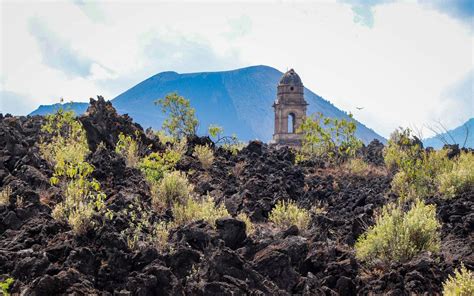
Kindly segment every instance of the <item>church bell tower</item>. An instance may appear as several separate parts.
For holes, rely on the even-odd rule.
[[[304,98],[304,87],[298,74],[293,69],[289,69],[282,77],[277,87],[277,97],[273,105],[275,116],[275,121],[273,139],[272,143],[278,146],[288,146],[297,147],[301,146],[301,133],[297,132],[302,122],[306,115],[307,104]]]

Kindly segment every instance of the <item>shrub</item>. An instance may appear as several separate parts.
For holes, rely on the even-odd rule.
[[[0,191],[0,206],[3,205],[7,205],[9,204],[9,200],[12,193],[11,187],[7,185]]]
[[[199,220],[203,220],[215,226],[216,219],[229,216],[229,214],[226,209],[224,205],[216,206],[212,197],[208,196],[201,200],[196,200],[189,196],[188,196],[184,204],[179,203],[175,203],[173,207],[173,211],[174,219],[176,225],[183,225],[195,221]]]
[[[242,212],[243,213],[238,214],[237,219],[238,219],[244,222],[246,226],[246,231],[248,235],[252,235],[255,231],[255,227],[253,223],[251,221],[247,214]]]
[[[410,129],[405,129],[399,128],[391,134],[386,147],[384,149],[384,160],[387,167],[392,170],[398,169],[402,166],[410,166],[413,164],[410,162],[421,158],[423,151],[421,145],[421,141],[413,135]]]
[[[417,200],[412,206],[409,211],[405,213],[399,205],[389,204],[383,207],[381,214],[376,217],[376,224],[368,229],[364,234],[359,237],[355,245],[356,253],[357,258],[370,264],[380,260],[385,263],[389,263],[393,261],[402,262],[409,260],[422,251],[428,251],[437,252],[440,247],[440,240],[438,231],[441,225],[436,218],[436,207],[433,205],[425,205],[421,200]]]
[[[158,139],[162,145],[172,144],[175,143],[176,140],[173,136],[166,134],[167,133],[163,130],[159,130],[155,132],[155,134]]]
[[[170,229],[173,227],[173,223],[162,221],[160,221],[154,225],[153,234],[153,240],[155,244],[155,245],[158,249],[163,250],[166,248],[168,242],[169,234]]]
[[[352,158],[354,159],[350,159],[345,165],[345,166],[352,174],[361,175],[365,174],[370,170],[370,166],[362,159],[358,158]]]
[[[175,143],[163,153],[155,152],[151,153],[145,157],[138,163],[138,167],[142,172],[147,180],[150,184],[154,184],[158,182],[163,178],[164,174],[173,170],[180,159],[185,152],[186,145],[186,139]]]
[[[138,164],[139,160],[138,151],[138,143],[130,136],[126,136],[122,133],[119,134],[119,139],[116,145],[115,151],[126,159],[126,164],[130,167],[134,167]]]
[[[150,223],[150,212],[143,208],[137,198],[133,198],[135,199],[129,204],[127,208],[123,209],[121,212],[128,221],[128,227],[121,231],[121,235],[127,242],[128,247],[131,249],[135,249],[139,246],[138,242],[144,242],[151,241],[151,236],[146,234],[152,233],[153,229]]]
[[[4,296],[9,296],[10,294],[10,289],[13,284],[16,281],[12,278],[8,278],[3,281],[0,282],[0,290]]]
[[[223,127],[219,126],[220,125],[211,124],[208,128],[208,132],[210,136],[210,137],[215,138],[215,142],[218,142],[221,138],[221,136],[224,130]]]
[[[466,152],[462,152],[457,159],[453,159],[453,164],[451,169],[444,172],[437,177],[437,182],[439,190],[446,198],[452,198],[469,188],[474,188],[474,154]]]
[[[233,155],[235,156],[247,145],[244,143],[240,142],[235,138],[236,139],[235,142],[231,143],[223,143],[221,147],[225,150],[229,152]]]
[[[195,115],[195,109],[190,106],[190,101],[176,93],[171,93],[162,98],[156,100],[155,104],[160,106],[163,112],[169,116],[163,121],[163,129],[176,139],[181,139],[188,136],[195,135],[198,121]]]
[[[203,168],[208,169],[212,164],[214,160],[214,156],[213,151],[209,145],[205,144],[207,145],[199,145],[195,146],[193,156],[197,158],[201,163]]]
[[[46,133],[47,137],[42,137],[39,146],[42,157],[55,166],[55,169],[61,169],[66,165],[72,163],[79,163],[84,161],[86,156],[89,152],[86,135],[81,123],[75,118],[74,111],[65,111],[60,109],[54,114],[50,114],[45,117],[45,122],[42,127],[42,131]]]
[[[352,115],[349,114],[350,120],[325,117],[321,112],[304,119],[297,132],[302,134],[302,146],[300,150],[297,154],[297,161],[300,161],[316,157],[327,156],[330,161],[339,163],[349,158],[354,157],[358,149],[362,146],[362,142],[355,137],[356,123],[352,119]]]
[[[52,185],[60,185],[64,194],[64,200],[58,203],[53,210],[52,215],[55,219],[67,221],[74,233],[79,234],[84,233],[94,225],[92,218],[94,214],[105,208],[104,201],[106,196],[100,190],[100,184],[89,176],[95,170],[92,165],[85,161],[86,156],[89,152],[86,135],[81,123],[75,117],[72,111],[67,112],[60,109],[57,113],[47,116],[45,124],[42,127],[42,131],[46,133],[49,137],[42,138],[40,145],[40,151],[43,157],[54,165],[54,170],[53,175],[50,180]]]
[[[455,270],[454,276],[450,275],[443,285],[443,296],[469,296],[474,295],[474,272],[469,271],[463,264],[460,269]]]
[[[156,189],[156,194],[153,194],[152,202],[154,206],[157,210],[161,210],[167,207],[169,207],[174,203],[184,203],[192,191],[192,187],[189,183],[187,178],[185,174],[181,172],[177,171],[173,171],[173,172],[165,174],[163,178]]]
[[[283,228],[287,228],[295,224],[300,230],[304,230],[308,228],[310,221],[310,213],[307,209],[299,208],[296,203],[291,200],[287,202],[283,201],[279,201],[276,205],[271,212],[269,216],[269,221],[273,222],[277,226]]]
[[[88,230],[93,228],[94,224],[92,220],[95,210],[91,203],[79,203],[70,211],[67,220],[72,229],[74,233],[79,234],[85,234]]]
[[[164,250],[167,244],[170,229],[175,225],[171,222],[161,221],[153,221],[154,214],[148,210],[144,208],[137,198],[135,198],[132,203],[128,205],[128,207],[122,210],[121,213],[128,221],[128,227],[121,231],[121,235],[127,242],[128,247],[131,249],[135,249],[151,244],[158,248],[160,250]]]
[[[79,234],[84,234],[88,230],[93,228],[94,224],[92,218],[96,212],[98,212],[105,208],[104,201],[106,197],[105,194],[100,191],[100,186],[98,182],[94,180],[90,181],[85,178],[77,178],[69,181],[64,190],[65,200],[57,204],[54,208],[52,213],[53,219],[67,221],[74,233]]]
[[[426,151],[421,148],[419,141],[416,137],[411,136],[410,129],[401,129],[396,131],[392,134],[387,146],[384,151],[384,157],[387,167],[392,170],[398,170],[392,181],[392,188],[401,198],[422,198],[434,194],[438,189],[438,176],[452,170],[454,162],[448,159],[446,150],[434,151]]]

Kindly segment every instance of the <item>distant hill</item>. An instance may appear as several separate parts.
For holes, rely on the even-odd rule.
[[[42,115],[54,113],[61,107],[66,110],[72,110],[77,114],[81,114],[85,113],[87,109],[89,104],[88,103],[70,102],[71,103],[66,103],[62,104],[58,103],[51,105],[40,105],[37,109],[30,113],[30,115]]]
[[[128,113],[133,119],[144,127],[160,128],[164,118],[159,109],[153,102],[171,92],[177,91],[181,95],[189,99],[196,112],[200,123],[199,130],[200,135],[206,133],[207,127],[213,123],[223,126],[226,134],[234,133],[242,140],[260,139],[267,142],[271,140],[273,133],[274,116],[272,105],[276,97],[276,87],[283,73],[271,67],[265,66],[254,66],[230,71],[181,74],[174,72],[163,72],[153,76],[136,85],[113,99],[112,103],[120,114]],[[319,111],[327,116],[341,118],[347,118],[347,114],[305,87],[305,99],[309,103],[308,110],[309,114]],[[358,121],[357,136],[367,144],[375,138],[385,143],[385,139]],[[45,114],[55,111],[53,106],[42,106],[30,114]],[[80,114],[85,111],[85,103],[74,103],[71,107]]]
[[[462,125],[456,128],[451,130],[447,133],[443,133],[437,136],[432,137],[424,140],[423,141],[424,146],[427,147],[441,148],[444,144],[442,140],[444,138],[450,144],[459,144],[460,147],[462,147],[464,142],[466,140],[466,143],[464,146],[474,148],[474,118],[471,118]],[[466,138],[466,130],[468,130],[468,134],[467,141]]]

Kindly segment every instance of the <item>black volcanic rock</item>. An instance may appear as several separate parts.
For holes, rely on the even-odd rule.
[[[37,145],[41,136],[42,116],[18,117],[0,116],[0,188],[11,187],[12,193],[7,203],[0,206],[0,279],[15,277],[12,294],[37,295],[324,295],[380,295],[441,294],[443,281],[463,262],[469,270],[474,268],[474,259],[472,249],[474,222],[474,190],[469,190],[449,201],[433,195],[426,202],[437,205],[437,217],[441,222],[441,252],[437,254],[421,254],[412,260],[372,272],[356,260],[353,247],[358,236],[374,223],[374,214],[395,197],[390,192],[391,174],[357,176],[322,163],[300,165],[295,163],[295,152],[289,148],[276,149],[260,141],[253,141],[236,155],[217,147],[207,137],[193,137],[188,140],[188,152],[197,144],[211,144],[216,157],[211,168],[204,170],[191,152],[186,154],[176,168],[186,173],[197,195],[211,194],[217,204],[224,204],[231,216],[212,223],[197,221],[171,229],[166,248],[160,249],[152,242],[140,242],[138,249],[130,249],[122,232],[130,227],[131,219],[122,213],[133,204],[138,205],[156,221],[173,218],[171,209],[161,216],[152,209],[150,188],[140,170],[126,166],[124,158],[113,151],[119,133],[136,136],[141,140],[140,155],[163,150],[156,138],[146,136],[142,128],[129,117],[118,114],[111,104],[100,98],[91,102],[89,112],[81,117],[91,149],[87,159],[95,168],[93,175],[107,196],[106,206],[115,213],[112,221],[95,215],[96,230],[75,237],[68,225],[51,217],[52,207],[63,198],[61,189],[49,183],[53,168],[40,156]],[[311,210],[310,229],[276,229],[267,219],[277,201],[292,200],[301,207]],[[366,160],[378,166],[383,166],[382,143],[374,141],[360,151]],[[252,234],[245,233],[245,224],[234,217],[245,212],[254,223],[256,231]],[[96,149],[101,141],[106,146]],[[150,235],[142,231],[140,237]],[[16,202],[21,196],[23,203]]]
[[[244,222],[236,219],[230,218],[223,218],[216,220],[216,227],[220,237],[224,240],[226,246],[232,249],[235,249],[242,246],[244,241],[247,237],[246,232],[246,227]]]

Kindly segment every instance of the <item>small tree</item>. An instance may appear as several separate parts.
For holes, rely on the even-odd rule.
[[[223,149],[228,151],[232,153],[233,155],[237,155],[237,154],[245,145],[244,143],[239,141],[239,140],[235,134],[233,134],[230,136],[223,136],[224,128],[218,125],[212,124],[208,127],[208,131],[209,135],[214,141],[216,145],[220,145]]]
[[[331,161],[340,162],[354,156],[359,148],[362,146],[362,142],[355,137],[356,124],[352,119],[352,115],[349,114],[350,120],[325,117],[322,113],[318,113],[305,119],[300,127],[298,132],[302,133],[302,146],[297,158],[298,160],[302,160],[314,157],[323,156],[327,156]]]
[[[162,126],[164,130],[174,137],[178,139],[196,134],[196,132],[198,121],[195,115],[195,109],[190,106],[190,101],[184,97],[180,96],[176,93],[171,93],[165,96],[165,98],[161,98],[155,101],[155,104],[161,106],[162,112],[168,115]]]
[[[220,126],[215,124],[211,124],[208,128],[208,132],[210,136],[211,137],[216,139],[215,141],[216,143],[220,141],[221,138],[222,140],[222,134],[224,130],[223,127]]]

